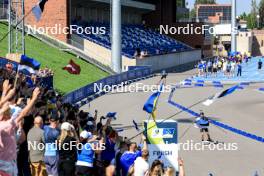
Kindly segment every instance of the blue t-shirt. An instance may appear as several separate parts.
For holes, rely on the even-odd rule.
[[[207,67],[212,67],[212,62],[210,60],[207,64]]]
[[[204,65],[201,63],[198,64],[198,69],[203,69]]]
[[[121,157],[120,160],[122,171],[122,175],[127,175],[129,169],[132,164],[133,166],[133,164],[137,157],[140,157],[142,153],[140,152],[142,151],[137,151],[133,153],[133,152],[126,151]]]
[[[196,123],[199,127],[203,127],[207,128],[209,126],[209,122],[208,119],[198,118],[196,119]]]
[[[57,148],[56,141],[58,138],[60,134],[60,130],[56,128],[52,128],[49,126],[44,126],[44,136],[46,144],[45,149],[45,154],[43,155],[48,156],[56,156],[57,154]]]
[[[110,140],[107,136],[105,146],[105,150],[102,151],[101,155],[101,159],[106,161],[110,161],[109,162],[113,159],[114,159],[115,155],[115,143],[111,141]]]
[[[238,70],[242,70],[242,65],[240,64],[236,65],[238,66]]]
[[[78,161],[80,162],[84,162],[92,165],[89,166],[92,166],[94,161],[94,150],[93,150],[91,145],[93,144],[89,143],[86,143],[83,147],[81,151],[78,151],[78,157],[77,164],[78,166]]]

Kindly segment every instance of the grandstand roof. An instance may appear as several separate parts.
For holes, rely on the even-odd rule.
[[[155,8],[155,5],[148,3],[142,2],[131,0],[127,0],[125,1],[121,1],[122,5],[125,6],[137,8],[151,10],[155,10],[156,6]],[[110,3],[110,0],[88,0],[91,1],[105,3]]]

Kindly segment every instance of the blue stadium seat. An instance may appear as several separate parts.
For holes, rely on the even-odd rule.
[[[141,25],[122,25],[122,54],[130,58],[133,58],[135,52],[138,47],[141,51],[147,51],[149,56],[160,54],[165,54],[169,53],[189,51],[193,49],[193,48],[167,36],[161,34],[150,29],[145,28]],[[104,23],[92,22],[88,23],[84,21],[82,27],[102,27],[102,26],[106,27],[106,34],[102,35],[98,35],[90,34],[87,35],[83,34],[77,34],[81,37],[84,38],[104,47],[109,48],[111,47],[110,32],[110,28],[109,24]]]

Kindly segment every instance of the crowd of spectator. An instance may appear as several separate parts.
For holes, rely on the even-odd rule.
[[[38,70],[37,75],[37,76],[42,77],[44,77],[53,76],[54,74],[53,70],[49,68],[46,66],[45,68],[41,69]]]
[[[138,47],[135,51],[134,56],[134,58],[138,58],[136,59],[140,58],[141,59],[145,57],[149,56],[149,55],[147,50],[142,50],[139,48]]]
[[[47,66],[42,69],[36,70],[34,74],[25,72],[22,71],[24,70],[20,71],[20,72],[26,75],[30,75],[35,76],[40,78],[53,76],[54,74],[53,70],[49,68]],[[14,68],[14,65],[12,63],[8,62],[5,66],[6,67],[0,68],[0,69],[4,71],[7,71],[8,74],[16,74],[16,72]]]
[[[171,176],[176,175],[176,171],[171,167],[165,168],[163,162],[157,158],[153,163],[148,163],[149,153],[146,141],[146,137],[142,135],[142,143],[137,143],[133,141],[129,141],[126,137],[122,136],[112,127],[111,123],[114,118],[113,113],[98,117],[99,113],[96,109],[94,113],[81,111],[72,105],[67,103],[63,103],[62,96],[53,91],[46,88],[42,88],[36,81],[33,86],[28,84],[27,80],[25,75],[19,73],[17,81],[15,81],[16,73],[11,70],[2,69],[0,73],[1,80],[0,121],[0,176],[43,176],[47,175],[62,176],[97,176],[101,175],[112,176],[124,176],[128,175],[141,176]],[[179,159],[179,175],[184,176],[184,167],[182,159]],[[44,69],[43,74],[52,72],[48,69]]]
[[[229,57],[216,57],[207,61],[203,60],[199,61],[198,65],[197,66],[198,72],[198,76],[201,77],[207,77],[209,76],[216,77],[219,75],[223,75],[228,78],[232,78],[236,76],[239,77],[243,76],[242,75],[242,64],[243,62],[247,63],[250,61],[250,57],[249,57],[246,55],[237,55],[239,56]]]

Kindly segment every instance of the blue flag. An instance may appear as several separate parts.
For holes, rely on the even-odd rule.
[[[157,102],[161,93],[161,92],[163,88],[163,84],[161,83],[159,90],[152,94],[149,98],[144,105],[143,110],[152,115],[152,116],[155,121],[156,115],[156,110]]]
[[[42,0],[38,3],[40,4],[38,4],[32,8],[32,13],[33,11],[34,17],[35,17],[37,22],[41,19],[42,13],[43,13],[45,4],[48,0]]]
[[[118,113],[114,112],[111,112],[107,113],[106,117],[109,118],[114,119],[112,120],[116,120],[116,114]]]
[[[20,64],[20,65],[24,65],[32,68],[35,70],[38,70],[39,69],[41,64],[36,60],[32,58],[30,58],[25,55],[21,55]]]

